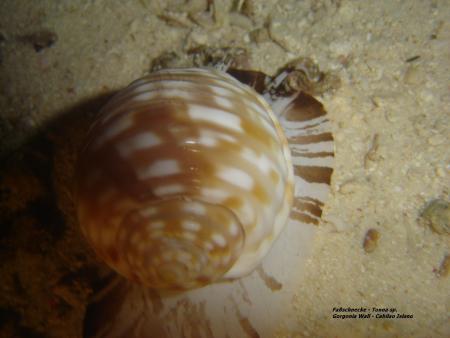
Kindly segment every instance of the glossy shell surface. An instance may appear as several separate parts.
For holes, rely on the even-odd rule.
[[[287,140],[269,104],[251,88],[225,73],[210,69],[175,69],[156,72],[134,82],[114,96],[103,109],[89,132],[88,140],[80,156],[77,180],[77,198],[78,216],[83,232],[98,255],[109,265],[123,276],[152,288],[173,289],[188,289],[198,287],[218,280],[242,277],[256,268],[286,224],[293,201],[293,169]]]

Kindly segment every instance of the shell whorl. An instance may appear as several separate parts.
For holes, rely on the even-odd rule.
[[[82,230],[96,252],[103,260],[121,274],[150,287],[169,289],[189,289],[225,278],[236,278],[250,273],[266,254],[286,223],[293,200],[293,170],[287,141],[270,107],[256,92],[226,74],[214,70],[190,69],[175,69],[156,72],[134,82],[114,96],[102,110],[89,131],[86,143],[80,155],[77,172],[77,200],[78,216]]]

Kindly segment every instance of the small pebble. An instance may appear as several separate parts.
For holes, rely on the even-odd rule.
[[[405,62],[410,63],[408,62],[413,62],[419,59],[420,59],[420,55],[416,55],[416,56],[411,57],[405,60]]]
[[[421,218],[423,222],[427,225],[435,232],[439,234],[450,234],[450,203],[441,199],[437,199],[432,201],[426,206],[424,210],[421,214]]]
[[[376,161],[378,157],[377,154],[379,146],[379,135],[377,134],[375,134],[372,139],[372,141],[368,151],[367,152],[364,158],[364,164],[365,168],[367,168],[369,164],[369,161]]]
[[[377,247],[378,245],[378,241],[380,237],[380,234],[378,230],[374,229],[369,229],[366,233],[363,243],[363,247],[366,253],[370,253],[374,251]]]
[[[446,254],[443,259],[437,272],[438,276],[441,277],[447,277],[449,273],[450,267],[450,255]]]
[[[416,85],[421,83],[424,82],[424,77],[421,70],[420,70],[419,66],[415,65],[410,65],[406,70],[403,79],[406,84],[411,85]]]

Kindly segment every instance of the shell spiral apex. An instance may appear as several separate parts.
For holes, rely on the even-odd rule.
[[[114,96],[104,107],[90,129],[78,161],[76,184],[77,188],[77,212],[82,231],[98,255],[119,274],[152,288],[169,289],[191,289],[216,281],[244,276],[253,270],[265,255],[286,224],[293,201],[294,173],[287,140],[269,104],[255,91],[225,73],[214,70],[185,68],[158,71],[134,82]]]

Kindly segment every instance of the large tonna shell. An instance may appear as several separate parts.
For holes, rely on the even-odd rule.
[[[83,232],[99,256],[116,271],[130,279],[152,288],[175,289],[190,289],[222,279],[242,277],[252,271],[266,254],[286,223],[292,205],[293,189],[293,170],[287,141],[268,103],[257,93],[227,74],[215,70],[197,69],[177,69],[155,72],[133,83],[115,96],[103,109],[88,135],[88,141],[80,157],[77,182],[77,200],[78,216]]]
[[[301,278],[301,268],[310,249],[315,227],[319,222],[332,171],[333,140],[326,114],[321,104],[306,93],[288,91],[283,84],[288,72],[282,72],[272,79],[258,72],[232,71],[233,76],[253,87],[256,91],[225,74],[215,70],[176,69],[157,72],[135,82],[116,95],[104,108],[91,129],[78,166],[77,187],[78,215],[83,232],[99,256],[120,274],[146,287],[115,276],[94,298],[87,311],[84,330],[85,337],[273,337],[276,332],[292,325],[292,302]],[[176,293],[164,291],[198,288]]]

